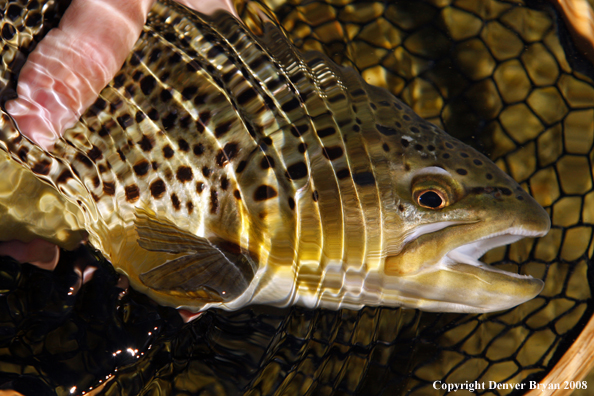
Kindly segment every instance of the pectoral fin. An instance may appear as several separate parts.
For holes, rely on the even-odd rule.
[[[206,302],[225,302],[235,299],[246,290],[254,276],[255,270],[253,264],[248,256],[240,252],[234,253],[213,244],[208,240],[180,229],[166,220],[157,219],[147,213],[137,215],[136,226],[139,237],[138,242],[140,246],[149,251],[155,251],[173,253],[188,253],[185,255],[168,261],[140,275],[141,282],[152,289],[174,295],[193,296],[202,299]]]

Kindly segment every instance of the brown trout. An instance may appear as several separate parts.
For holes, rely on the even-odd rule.
[[[477,261],[487,250],[528,237],[544,236],[550,227],[549,215],[521,187],[486,157],[422,119],[386,90],[367,85],[355,70],[338,66],[320,53],[299,53],[276,25],[265,21],[257,35],[228,13],[205,16],[164,0],[153,7],[141,37],[122,69],[75,126],[48,153],[25,138],[5,111],[1,118],[1,149],[80,208],[89,242],[130,279],[132,286],[163,304],[195,311],[216,307],[233,310],[252,304],[358,309],[365,305],[399,306],[446,312],[486,312],[507,309],[537,296],[544,283],[527,275],[505,272]]]

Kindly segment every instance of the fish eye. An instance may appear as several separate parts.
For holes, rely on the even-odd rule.
[[[442,197],[442,193],[436,190],[428,190],[422,191],[417,195],[417,203],[422,207],[433,209],[440,209],[445,206],[446,200]]]

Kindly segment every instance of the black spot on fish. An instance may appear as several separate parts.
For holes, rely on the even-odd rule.
[[[162,53],[160,49],[156,48],[152,50],[148,57],[149,63],[152,63],[158,60],[160,57]]]
[[[221,178],[221,189],[224,191],[226,191],[229,185],[229,181],[227,177],[224,174]]]
[[[520,195],[519,195],[515,197],[517,198],[517,199],[521,201],[524,200],[524,197]]]
[[[308,145],[307,147],[307,143],[300,143],[298,146],[298,151],[303,154],[304,153],[306,152]]]
[[[445,146],[450,149],[454,149],[454,147],[451,143],[447,142],[445,142]]]
[[[288,203],[291,210],[294,210],[295,208],[295,200],[291,197],[288,198]]]
[[[16,29],[10,24],[6,22],[2,28],[2,29],[1,33],[4,40],[8,41],[12,39],[16,33]]]
[[[244,172],[242,171],[245,170],[246,166],[247,166],[247,162],[245,161],[241,161],[238,165],[235,172],[238,173]]]
[[[370,103],[370,107],[374,110],[377,110],[377,106],[373,103]]]
[[[312,194],[312,198],[314,202],[318,202],[319,196],[318,192],[316,189]]]
[[[212,171],[211,170],[211,169],[206,166],[205,165],[202,169],[202,171],[203,175],[207,178],[209,177]]]
[[[323,138],[332,135],[336,133],[336,131],[334,127],[329,127],[319,130],[317,130],[317,135],[321,138]]]
[[[398,205],[398,210],[402,212],[403,212],[405,208],[403,208],[405,207],[401,204]]]
[[[174,153],[173,149],[169,146],[171,145],[167,145],[162,149],[164,157],[168,159],[172,157],[173,157]]]
[[[461,152],[460,155],[462,158],[468,158],[469,156],[467,153],[463,152]]]
[[[261,185],[255,190],[254,195],[254,200],[257,201],[262,201],[270,199],[275,197],[278,195],[276,191],[273,187],[266,185]]]
[[[82,163],[85,167],[89,168],[89,169],[93,167],[93,162],[87,157],[81,153],[76,153],[75,158],[75,160],[76,160]]]
[[[401,117],[406,121],[410,121],[411,119],[412,118],[408,115],[406,114]]]
[[[385,152],[389,152],[390,150],[389,146],[387,145],[389,144],[383,143],[382,147]]]
[[[113,79],[113,86],[114,88],[118,88],[122,87],[126,79],[126,75],[122,74],[117,74]]]
[[[152,108],[147,114],[151,120],[155,121],[159,120],[160,116],[158,111],[154,108]]]
[[[148,137],[149,136],[143,134],[142,140],[138,141],[138,145],[140,146],[142,150],[146,152],[150,152],[151,151],[153,147],[153,143],[152,139]]]
[[[249,87],[237,96],[237,102],[242,106],[246,104],[250,101],[257,97],[257,93],[254,88]]]
[[[435,146],[431,145],[428,145],[427,148],[429,151],[435,151]]]
[[[196,190],[198,193],[202,193],[205,188],[205,184],[202,182],[197,182],[196,185]]]
[[[324,147],[323,150],[323,155],[328,159],[332,161],[333,160],[340,158],[343,154],[343,149],[339,146],[333,146],[331,147]]]
[[[140,191],[138,186],[135,184],[131,184],[133,185],[126,186],[124,190],[125,190],[125,196],[127,201],[131,203],[132,203],[138,200],[140,195]]]
[[[155,88],[156,82],[155,78],[151,75],[147,75],[140,81],[140,85],[142,92],[146,95],[150,95],[154,88]]]
[[[171,199],[172,204],[175,210],[180,210],[181,206],[181,203],[178,197],[175,193],[172,193],[170,197]]]
[[[355,124],[354,126],[353,124],[352,130],[355,132],[360,132],[361,129],[360,126]]]
[[[186,140],[182,139],[179,139],[178,142],[179,149],[182,151],[187,152],[189,151],[189,145]]]
[[[374,185],[375,184],[375,180],[374,176],[372,172],[361,172],[353,174],[353,179],[356,184],[362,186],[370,185]]]
[[[113,182],[105,182],[104,180],[103,185],[103,192],[107,195],[111,196],[115,195],[115,183]]]
[[[418,128],[416,127],[412,127],[411,126],[410,131],[414,133],[418,133],[420,132]]]
[[[139,123],[144,120],[146,116],[145,115],[142,111],[140,111],[140,110],[136,112],[135,116],[135,120],[138,124]]]
[[[401,145],[404,147],[408,147],[410,143],[409,141],[405,139],[401,139]]]
[[[474,159],[473,162],[475,165],[479,166],[483,164],[483,162],[477,159]]]
[[[228,122],[225,122],[216,126],[215,129],[215,135],[218,139],[219,138],[225,134],[231,129],[232,123],[231,121],[226,121]]]
[[[223,148],[223,151],[230,162],[232,160],[237,156],[238,150],[239,148],[237,143],[233,143],[231,142],[226,144]]]
[[[343,168],[345,169],[338,170],[336,173],[337,178],[342,180],[350,176],[350,170],[347,168]]]
[[[308,169],[305,163],[301,161],[287,167],[287,176],[289,179],[296,180],[300,179],[307,176],[308,174]]]
[[[186,88],[185,86],[181,93],[182,97],[188,100],[189,100],[197,93],[198,89],[196,86],[187,86]]]
[[[488,173],[487,172],[486,177],[489,181],[490,180],[494,178],[493,177],[492,174]]]
[[[51,162],[49,160],[45,159],[43,160],[35,163],[31,169],[34,173],[42,175],[48,175],[50,171],[51,166]]]
[[[420,151],[424,149],[424,147],[420,144],[415,144],[414,148],[416,149],[414,150]]]
[[[200,143],[193,146],[193,151],[194,155],[199,156],[201,156],[204,152],[205,151],[204,147],[202,143]]]
[[[461,175],[467,175],[468,173],[466,169],[460,168],[455,170],[457,171],[456,172]]]
[[[162,118],[161,122],[162,122],[163,127],[165,130],[169,130],[174,124],[177,118],[178,117],[176,113],[172,112]]]
[[[133,124],[133,122],[132,117],[128,114],[124,114],[121,116],[116,118],[118,123],[124,130],[128,128],[129,126]]]
[[[442,158],[446,159],[450,158],[450,154],[446,153],[445,152],[442,156]]]
[[[137,176],[143,176],[147,174],[149,169],[149,162],[145,160],[142,160],[138,162],[132,167]]]
[[[151,183],[149,187],[151,194],[153,198],[158,199],[162,198],[166,190],[166,186],[163,180],[161,179],[157,179]]]
[[[216,190],[211,188],[210,193],[210,213],[212,214],[216,214],[218,209],[219,204],[218,199],[218,194]]]
[[[512,195],[512,191],[509,189],[505,187],[501,187],[503,188],[500,188],[500,190],[504,195],[508,196]]]
[[[187,209],[189,214],[191,214],[193,212],[194,204],[190,201],[189,200],[186,204]]]
[[[181,182],[184,183],[190,181],[193,177],[193,173],[191,168],[187,166],[180,166],[177,170],[176,175],[177,179]]]
[[[275,166],[275,162],[273,157],[268,156],[264,156],[261,161],[260,164],[261,168],[264,169],[274,168]]]
[[[299,107],[300,105],[299,99],[293,98],[281,106],[281,109],[285,112],[289,112]]]
[[[378,124],[376,124],[376,129],[382,134],[386,136],[391,136],[396,135],[397,131],[394,129],[390,127],[385,126]]]
[[[171,92],[167,89],[163,89],[160,94],[160,98],[163,102],[167,102],[171,100],[172,98],[173,97]]]
[[[233,194],[236,199],[239,200],[241,199],[241,194],[239,190],[235,190]]]

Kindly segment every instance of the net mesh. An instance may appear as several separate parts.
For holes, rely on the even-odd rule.
[[[546,281],[544,291],[535,299],[509,311],[479,315],[439,314],[408,310],[367,307],[359,311],[339,311],[253,307],[237,312],[208,311],[194,322],[184,326],[174,310],[159,306],[131,290],[124,294],[111,267],[83,249],[64,254],[56,272],[49,273],[4,259],[0,276],[0,382],[24,394],[77,394],[102,385],[99,394],[114,395],[297,395],[440,395],[447,392],[433,387],[433,382],[456,383],[516,383],[542,380],[576,338],[592,314],[590,261],[593,251],[594,196],[592,170],[594,135],[594,89],[591,68],[574,50],[557,15],[547,4],[480,0],[441,0],[385,2],[265,0],[235,4],[249,25],[258,27],[257,9],[272,13],[300,49],[323,51],[338,63],[356,68],[369,83],[385,87],[409,104],[415,111],[486,154],[523,185],[552,216],[552,230],[544,239],[528,239],[489,252],[482,260],[506,270],[530,274]],[[91,263],[99,267],[92,281],[78,287],[76,271]],[[508,395],[512,389],[476,389],[479,395]],[[456,395],[475,394],[459,390]]]

